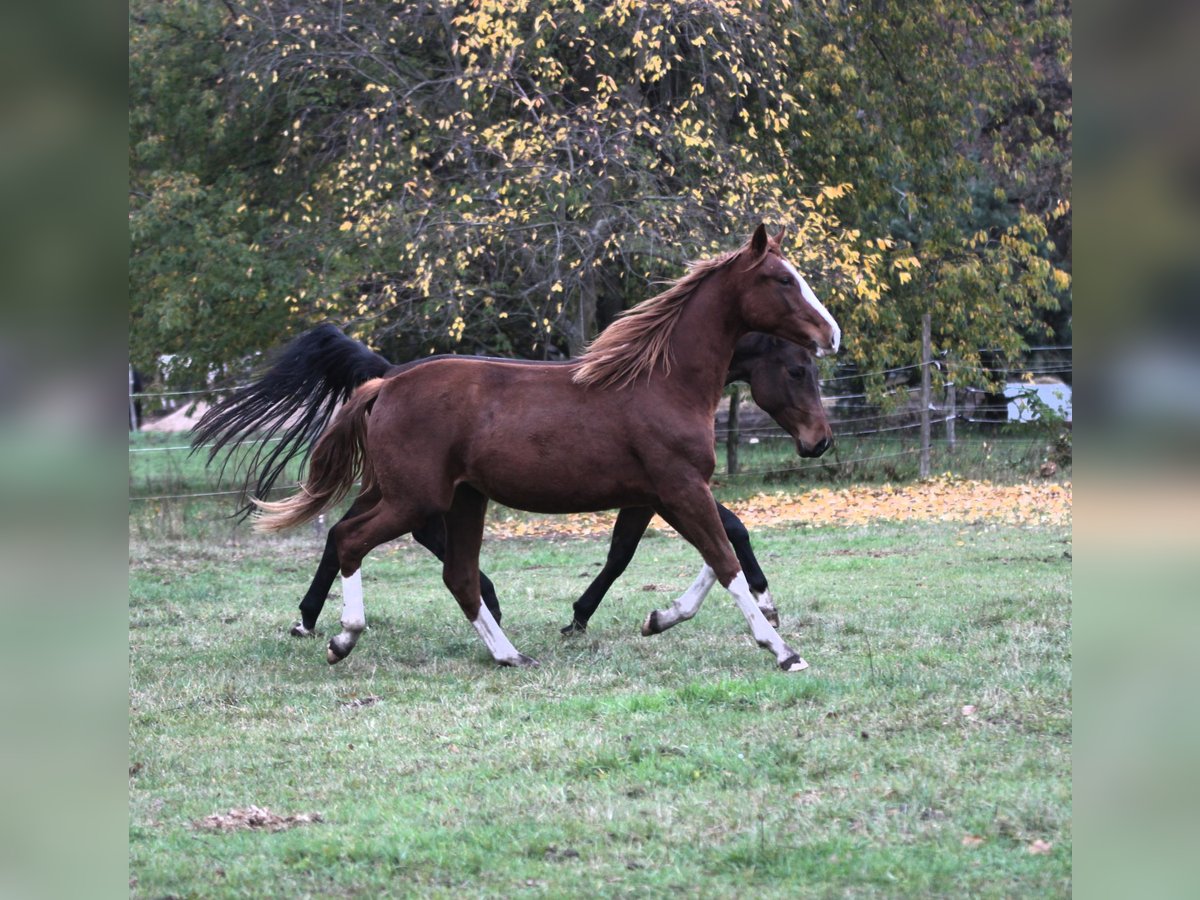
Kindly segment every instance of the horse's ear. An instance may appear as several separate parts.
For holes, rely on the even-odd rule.
[[[786,226],[781,226],[780,231],[775,236],[771,238],[771,243],[776,250],[782,249],[781,248],[787,232]]]
[[[767,251],[768,243],[768,236],[764,225],[760,223],[755,230],[751,239],[750,246],[751,253],[756,259],[761,256]]]

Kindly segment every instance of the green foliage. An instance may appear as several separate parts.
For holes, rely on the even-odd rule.
[[[846,355],[867,372],[919,361],[921,315],[932,312],[934,355],[979,368],[981,347],[991,350],[993,366],[1018,357],[1028,338],[1069,340],[1069,322],[1055,317],[1069,291],[1070,51],[1069,4],[1045,3],[989,7],[973,2],[885,3],[814,5],[822,12],[809,20],[803,77],[821,99],[806,123],[810,151],[830,176],[856,185],[844,217],[865,227],[870,223],[920,264],[898,261],[888,303],[839,309],[846,338]],[[1054,123],[1040,133],[1033,121],[1050,115]]]
[[[1069,293],[1070,8],[1050,2],[985,11],[978,2],[774,4],[494,0],[465,4],[232,2],[220,7],[183,0],[166,6],[136,2],[131,9],[131,78],[133,347],[141,360],[160,352],[185,352],[200,365],[229,364],[321,319],[335,319],[398,361],[438,350],[538,356],[577,352],[614,314],[655,292],[654,281],[678,276],[686,259],[731,248],[760,220],[790,227],[793,258],[843,325],[847,359],[867,371],[915,361],[921,313],[934,311],[936,351],[977,367],[980,346],[1016,357],[1027,339],[1064,326],[1059,309]]]
[[[292,276],[287,259],[274,252],[277,234],[273,208],[254,203],[264,185],[259,174],[266,158],[254,150],[260,111],[231,106],[226,89],[222,12],[214,5],[188,2],[165,4],[136,2],[130,7],[130,352],[135,365],[150,374],[158,354],[174,354],[174,378],[201,382],[209,369],[234,363],[273,344],[287,328],[289,311],[280,292]]]

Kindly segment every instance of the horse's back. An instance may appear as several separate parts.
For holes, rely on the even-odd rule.
[[[513,507],[549,512],[603,509],[645,501],[648,485],[630,425],[630,392],[595,390],[572,382],[573,366],[514,363],[462,358],[429,361],[390,378],[377,399],[368,428],[371,456],[383,475],[391,469],[411,483],[414,472],[424,479],[470,483],[494,500]]]

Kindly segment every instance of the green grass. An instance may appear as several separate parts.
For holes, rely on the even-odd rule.
[[[764,486],[900,482],[918,479],[920,440],[915,430],[868,435],[841,435],[824,455],[815,459],[801,459],[796,455],[793,442],[786,436],[764,436],[757,444],[739,443],[739,473],[728,476],[726,450],[723,439],[717,441],[717,487],[726,491],[757,490]],[[995,426],[960,424],[954,449],[950,448],[940,427],[935,429],[930,449],[930,472],[952,472],[962,478],[988,480],[997,483],[1016,483],[1040,477],[1039,467],[1048,459],[1057,461],[1059,479],[1071,479],[1069,432],[1037,425],[1017,424]]]
[[[484,544],[484,567],[499,587],[506,631],[517,647],[542,662],[540,670],[498,670],[442,585],[438,563],[406,540],[374,552],[363,569],[369,627],[352,656],[334,668],[325,663],[323,643],[286,634],[320,551],[321,535],[307,527],[288,537],[258,537],[221,519],[227,504],[131,504],[130,581],[130,870],[133,896],[691,896],[724,897],[1069,896],[1071,888],[1070,534],[1066,530],[933,524],[759,531],[753,537],[783,617],[782,633],[812,664],[807,672],[786,676],[752,641],[732,602],[717,588],[697,618],[653,639],[637,634],[644,613],[666,604],[693,579],[699,562],[691,547],[661,533],[647,540],[582,637],[564,640],[557,632],[606,550],[605,539],[505,540]],[[324,822],[277,833],[211,833],[191,827],[203,816],[253,804],[281,813],[319,812]],[[340,603],[337,587],[321,622],[327,635],[335,630]],[[1036,840],[1053,843],[1049,854],[1027,852]]]

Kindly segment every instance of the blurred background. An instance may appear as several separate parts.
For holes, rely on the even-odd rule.
[[[0,197],[6,214],[0,224],[0,546],[7,572],[4,609],[9,626],[8,673],[0,687],[6,724],[0,743],[9,762],[0,795],[7,813],[0,825],[0,891],[7,896],[100,896],[126,892],[125,810],[126,614],[121,542],[123,445],[115,411],[127,404],[128,199],[125,8],[112,3],[55,1],[0,12]],[[1200,754],[1196,701],[1197,561],[1200,544],[1200,482],[1195,451],[1200,425],[1200,170],[1200,8],[1186,3],[1128,4],[1109,0],[1083,8],[1073,24],[1081,61],[1076,289],[1084,304],[1078,326],[1080,506],[1075,608],[1077,884],[1081,896],[1192,896],[1197,878],[1185,864],[1199,835],[1194,761]],[[83,858],[64,866],[63,850]]]
[[[5,676],[0,681],[4,775],[0,783],[0,894],[10,897],[127,896],[125,784],[119,779],[127,758],[126,566],[122,560],[123,455],[115,414],[122,407],[126,349],[125,98],[124,7],[113,2],[51,2],[43,4],[5,4],[0,16],[0,264],[0,561],[5,573],[2,606],[7,628]]]
[[[1103,3],[1081,9],[1074,26],[1080,61],[1077,172],[1076,288],[1084,314],[1078,321],[1078,429],[1080,503],[1076,520],[1074,670],[1078,683],[1075,707],[1076,884],[1081,896],[1182,896],[1194,894],[1197,878],[1186,862],[1199,834],[1194,762],[1200,755],[1200,724],[1193,685],[1200,673],[1192,637],[1200,624],[1196,586],[1200,528],[1200,482],[1196,450],[1200,424],[1200,83],[1200,10],[1193,3]]]

